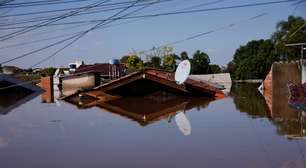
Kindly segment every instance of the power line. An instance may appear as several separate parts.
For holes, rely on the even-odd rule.
[[[197,12],[210,11],[214,9],[214,10],[229,9],[245,7],[252,6],[264,5],[280,3],[288,2],[292,2],[294,0],[284,0],[282,1],[277,1],[261,3],[257,3],[241,5],[231,6],[227,7],[215,8],[205,9],[199,10],[195,10],[176,12],[172,12],[156,14],[152,14],[139,16],[129,16],[123,18],[137,18],[150,17],[169,15],[180,14],[181,14]],[[22,58],[31,54],[33,53],[31,51],[30,53],[24,54],[22,55],[6,61],[3,61],[1,64],[7,63],[17,59]],[[33,51],[34,53],[45,49],[50,47],[51,46],[58,45],[54,43],[50,45],[37,50]],[[102,20],[100,20],[100,22],[104,22],[108,20],[117,20],[121,19],[124,17],[120,17],[116,18],[110,18]],[[59,43],[63,43],[64,42],[69,40],[75,37],[72,37],[59,41]]]
[[[201,37],[205,35],[211,34],[211,33],[226,29],[234,26],[235,25],[248,21],[250,21],[258,18],[267,15],[267,13],[263,13],[258,15],[250,17],[247,19],[243,20],[239,22],[228,24],[230,25],[225,26],[212,30],[196,34],[174,42],[168,43],[164,45],[162,45],[156,48],[162,48],[171,45],[176,45],[176,44],[191,40]],[[47,57],[32,65],[30,68],[32,68],[50,59],[55,56],[55,55],[59,53],[57,52]],[[140,53],[145,53],[153,50],[151,48],[150,50],[137,52]],[[62,51],[62,49],[59,50]],[[64,48],[66,48],[65,46]]]
[[[10,4],[2,5],[1,4],[0,9],[11,8],[29,7],[35,7],[39,6],[54,5],[62,4],[77,3],[89,1],[93,1],[91,0],[71,0],[63,1],[55,0],[53,1],[44,1],[44,3],[41,2],[41,3],[36,2],[38,3],[32,2],[33,3],[28,2],[20,3]]]
[[[60,52],[74,43],[78,40],[83,36],[83,34],[77,38],[66,45],[58,50],[56,52],[49,56],[32,65],[32,66],[29,67],[32,68],[52,58],[53,57],[54,57]],[[156,3],[157,2],[149,4],[148,5],[135,10],[124,15],[125,16],[127,16],[144,9],[145,8],[149,7],[151,5]],[[93,29],[92,30],[96,29],[102,26],[110,23],[114,21],[111,21],[107,23],[101,22],[101,24],[100,25]],[[130,8],[136,5],[137,2],[135,2],[135,4],[129,7]],[[115,17],[115,16],[120,14],[120,11],[119,14],[116,14],[111,17]],[[126,9],[121,12],[121,13],[128,9],[128,8]],[[159,1],[158,3],[160,3]]]
[[[263,6],[275,4],[293,2],[297,0],[281,0],[279,1],[274,1],[259,3],[253,3],[241,5],[228,6],[224,7],[208,8],[204,9],[192,10],[178,11],[161,13],[153,14],[141,15],[126,17],[123,18],[121,17],[110,19],[113,20],[123,20],[130,19],[145,18],[156,17],[173,15],[184,14],[189,14],[206,12],[213,11],[225,10],[232,9],[242,8],[259,6]],[[47,26],[51,26],[66,25],[74,24],[93,23],[98,22],[105,21],[105,19],[103,20],[97,19],[95,20],[88,20],[69,22],[64,22],[52,24],[48,24]],[[34,27],[32,26],[24,26],[27,27]]]
[[[56,42],[38,49],[27,53],[13,58],[2,62],[0,64],[4,64],[18,59],[23,58],[25,57],[41,51],[46,49],[60,44],[73,39],[77,39],[72,41],[74,42],[79,39],[85,35],[89,32],[94,30],[100,27],[105,21],[101,21],[101,22],[97,24],[91,28],[87,30],[82,32],[79,34],[74,35],[70,37]],[[111,20],[111,18],[116,17],[122,13],[135,5],[139,0],[137,1],[126,8],[118,12],[107,19],[105,20]]]
[[[0,37],[0,41],[3,41],[17,36],[31,31],[41,27],[58,21],[74,15],[84,10],[86,11],[87,10],[91,8],[93,8],[100,4],[102,4],[110,0],[102,0],[102,1],[94,3],[90,5],[86,6],[87,7],[81,10],[78,10],[61,15],[62,16],[52,18],[44,22],[34,25],[34,27],[29,28],[25,28],[21,30],[10,33]]]
[[[33,18],[22,20],[18,20],[18,22],[10,23],[6,23],[2,25],[0,23],[0,27],[3,26],[8,26],[24,24],[30,23],[34,23],[36,22],[48,20],[49,17],[55,17],[59,15],[53,15],[51,16],[44,16]],[[98,13],[107,12],[115,10],[123,9],[127,6],[122,6],[124,7],[114,7],[107,9],[97,9],[101,7],[97,7],[94,9],[90,9],[94,11],[91,11],[89,10],[85,12],[81,12],[77,14],[73,15],[73,17],[77,16],[93,14]],[[12,27],[0,28],[3,29],[7,30],[12,29],[18,29],[26,27],[26,26],[18,26],[16,27]],[[140,6],[145,6],[146,4],[147,3],[142,3],[144,4],[135,5],[135,7]],[[174,1],[172,0],[158,0],[161,2]],[[79,8],[74,8],[77,9]]]
[[[47,13],[50,13],[61,12],[75,10],[84,8],[86,7],[75,7],[73,8],[58,9],[52,10],[47,10],[32,12],[24,13],[14,14],[10,15],[0,16],[0,18],[3,17],[10,17],[23,16],[32,15],[36,15],[40,14],[39,15]],[[99,5],[99,7],[117,6],[120,5],[128,5],[135,2],[135,0],[131,0],[133,1],[126,1],[122,2],[110,3]],[[154,0],[150,0],[152,1]],[[146,2],[145,0],[144,2]]]
[[[249,21],[254,20],[260,17],[267,15],[267,13],[261,13],[261,14],[247,18],[247,19],[234,23],[229,24],[225,26],[224,26],[211,30],[199,33],[189,36],[180,40],[179,40],[162,45],[155,48],[161,48],[166,47],[172,45],[174,45],[187,41],[199,38],[206,35],[219,31],[224,30],[228,28],[230,28],[236,25]],[[152,51],[154,49],[150,49],[148,50],[137,52],[140,53],[144,53]]]

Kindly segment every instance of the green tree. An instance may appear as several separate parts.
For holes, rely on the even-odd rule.
[[[143,67],[143,61],[136,55],[131,55],[133,56],[129,56],[126,62],[126,65],[129,71],[133,71],[142,69]]]
[[[129,57],[130,56],[123,56],[122,58],[121,56],[120,63],[125,64],[126,64]]]
[[[161,58],[156,56],[152,56],[154,57],[151,57],[151,62],[150,60],[151,66],[151,67],[156,68],[160,68],[161,62]]]
[[[194,53],[192,61],[192,65],[191,72],[194,74],[205,74],[209,73],[209,68],[210,60],[209,56],[205,53],[200,51],[201,50],[198,50]]]
[[[274,45],[271,40],[266,40],[260,39],[262,40],[255,40],[248,42],[245,46],[241,46],[240,48],[236,50],[233,61],[230,64],[234,65],[234,68],[232,69],[233,77],[236,79],[262,79],[265,77],[269,70],[271,65],[277,58],[275,52]]]
[[[165,55],[163,58],[163,67],[165,70],[172,71],[175,69],[175,63],[176,65],[175,59],[173,55]]]
[[[48,67],[50,68],[45,68],[41,71],[41,75],[46,76],[53,76],[56,70],[56,68],[52,67]]]
[[[213,74],[217,73],[221,73],[222,70],[221,69],[219,65],[215,64],[211,64],[210,66],[209,64],[209,73]]]
[[[276,30],[275,34],[274,32],[271,38],[273,42],[276,46],[278,53],[279,54],[285,54],[287,55],[289,60],[298,59],[301,57],[300,51],[300,47],[286,47],[285,44],[296,43],[305,43],[306,41],[306,21],[304,18],[300,17],[293,16],[289,16],[287,21],[283,20],[277,23]]]
[[[182,51],[184,52],[181,52],[180,57],[181,60],[189,60],[188,53],[186,51]]]

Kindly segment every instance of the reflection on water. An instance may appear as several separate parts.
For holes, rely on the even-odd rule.
[[[41,93],[34,93],[34,91],[32,91],[23,87],[19,86],[16,87],[8,88],[0,91],[0,114],[4,115],[8,113],[13,109],[26,102],[32,99]],[[7,87],[12,85],[12,83],[4,81],[0,81],[0,88],[2,88]]]
[[[257,85],[255,84],[241,84],[239,85],[233,85],[232,88],[230,95],[233,99],[236,107],[239,111],[243,113],[247,113],[250,117],[257,118],[266,118],[268,113],[268,108],[267,108],[265,100],[257,90]]]
[[[305,123],[306,116],[301,112],[303,111],[298,111],[294,109],[290,109],[288,103],[284,105],[279,105],[278,102],[285,103],[283,102],[288,102],[288,97],[273,97],[273,104],[276,104],[277,106],[281,106],[284,108],[277,108],[277,111],[273,106],[269,109],[264,98],[256,89],[256,85],[248,84],[249,85],[243,84],[245,85],[236,85],[232,87],[231,95],[233,98],[237,109],[241,112],[246,113],[250,116],[254,118],[269,118],[274,125],[276,126],[278,134],[287,136],[290,139],[294,139],[299,138],[306,137],[306,121]],[[288,106],[285,109],[284,106]]]
[[[140,98],[135,97],[123,98],[106,102],[100,102],[90,97],[75,97],[66,102],[60,101],[58,106],[54,103],[50,104],[42,103],[39,97],[26,102],[17,108],[11,109],[10,115],[0,115],[0,157],[1,167],[21,167],[25,168],[40,167],[48,168],[59,167],[106,167],[110,168],[117,167],[137,167],[156,168],[173,167],[177,168],[196,167],[270,168],[293,167],[302,168],[306,166],[306,140],[295,138],[306,136],[302,134],[305,126],[298,113],[279,113],[279,115],[272,115],[263,97],[257,92],[257,88],[251,85],[234,85],[230,97],[220,100],[214,100],[203,98],[185,98],[179,97],[158,98],[150,97]]]
[[[98,107],[104,110],[121,116],[132,120],[138,123],[142,126],[146,126],[147,125],[163,119],[167,119],[177,115],[178,112],[184,112],[197,107],[198,109],[206,107],[213,99],[203,98],[197,98],[177,97],[173,97],[169,99],[162,98],[146,97],[126,97],[106,102],[99,101],[91,97],[76,97],[78,96],[69,98],[67,101],[81,109],[93,107]],[[187,118],[183,118],[182,114],[176,120],[183,126],[188,125]]]

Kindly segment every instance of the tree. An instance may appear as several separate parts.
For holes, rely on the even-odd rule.
[[[123,56],[122,58],[121,56],[120,63],[125,64],[126,64],[129,57],[130,56]]]
[[[262,40],[255,40],[248,42],[245,46],[241,46],[240,48],[236,50],[233,61],[228,64],[231,66],[233,66],[231,70],[234,78],[237,79],[263,79],[269,71],[270,67],[272,64],[277,58],[276,56],[273,42],[270,40],[266,40],[260,39]]]
[[[151,60],[148,62],[146,64],[147,67],[158,68],[162,67],[161,66],[161,58],[156,56],[151,57]]]
[[[138,70],[143,68],[143,61],[136,55],[133,55],[129,56],[126,62],[126,65],[129,71],[133,71]]]
[[[181,52],[180,57],[181,60],[189,60],[188,53],[186,51],[182,51],[184,52]]]
[[[173,55],[165,55],[163,58],[163,67],[165,70],[172,71],[175,69],[175,63],[176,65],[175,60],[175,59]]]
[[[209,64],[209,73],[213,74],[217,73],[221,73],[221,69],[219,65],[215,64],[211,64],[210,66]]]
[[[192,61],[192,65],[191,72],[194,74],[205,74],[209,73],[209,66],[210,60],[209,56],[205,53],[200,51],[201,50],[198,50],[194,53]]]
[[[305,19],[301,17],[289,16],[287,21],[281,20],[283,21],[278,22],[276,28],[276,32],[274,33],[273,34],[271,38],[276,47],[278,54],[285,54],[287,55],[289,60],[298,59],[299,59],[301,55],[300,52],[300,48],[294,47],[286,47],[285,44],[296,43],[305,43],[306,41],[306,21]]]

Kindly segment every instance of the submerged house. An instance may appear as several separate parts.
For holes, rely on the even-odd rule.
[[[220,98],[224,98],[225,94],[218,88],[212,85],[208,82],[199,81],[188,78],[183,85],[178,85],[174,79],[174,74],[166,71],[157,69],[148,68],[143,70],[129,74],[118,79],[102,84],[95,88],[81,91],[77,92],[80,93],[84,96],[84,95],[89,96],[102,101],[107,101],[116,99],[122,97],[143,97],[147,96],[158,97],[185,96],[183,97],[207,97],[219,99]],[[62,99],[72,96],[79,95],[74,93],[69,95],[62,97]]]
[[[126,70],[124,65],[119,63],[114,64],[106,63],[95,63],[97,64],[89,65],[81,65],[75,72],[76,74],[81,73],[94,72],[99,73],[102,79],[107,80],[115,79],[120,78],[120,77],[125,75]]]
[[[302,111],[296,109],[289,105],[290,95],[289,88],[289,84],[300,84],[306,82],[301,79],[305,79],[305,65],[305,60],[301,61],[287,62],[276,62],[272,65],[270,70],[263,83],[261,89],[267,105],[269,109],[269,116],[272,120],[280,125],[281,132],[286,132],[288,137],[291,138],[306,137],[306,125],[302,121],[306,119],[306,116],[302,115]]]
[[[13,109],[17,107],[22,104],[23,104],[41,94],[43,91],[41,88],[26,82],[20,80],[5,74],[0,74],[0,114],[4,115],[8,113]]]
[[[99,63],[91,65],[88,65],[82,64],[71,73],[66,75],[61,75],[58,80],[61,86],[61,90],[63,93],[63,95],[70,95],[78,91],[79,90],[87,90],[100,85],[100,84],[108,82],[112,80],[117,79],[125,75],[126,70],[124,65],[117,62],[113,63]]]
[[[210,74],[194,75],[190,75],[189,78],[200,81],[209,83],[214,86],[218,88],[222,89],[223,92],[227,95],[229,94],[231,89],[232,83],[232,82],[231,78],[230,73],[220,73],[216,74]]]

